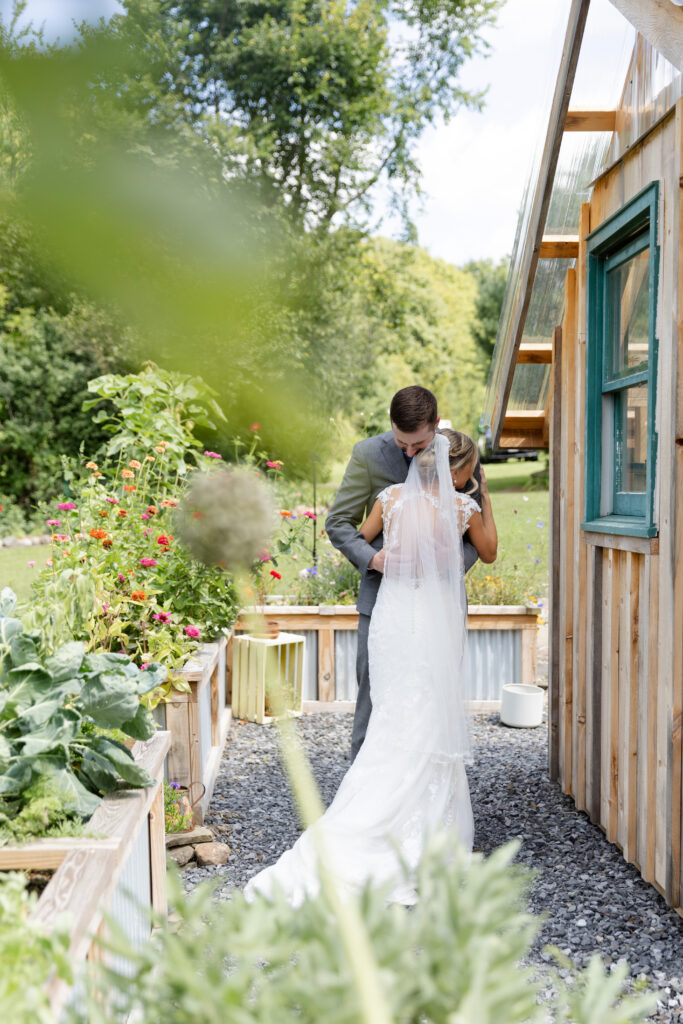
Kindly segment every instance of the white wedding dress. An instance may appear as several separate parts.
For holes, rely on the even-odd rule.
[[[317,852],[320,848],[341,894],[359,893],[366,883],[388,885],[387,900],[408,905],[417,900],[411,877],[429,836],[444,828],[455,830],[463,847],[472,850],[473,819],[464,763],[469,755],[469,733],[464,708],[460,670],[464,648],[466,609],[463,580],[461,538],[471,514],[479,507],[470,497],[454,492],[447,470],[447,443],[437,434],[438,457],[419,473],[415,456],[406,484],[389,487],[381,495],[387,564],[371,620],[368,644],[372,711],[365,740],[329,808],[276,863],[252,878],[244,891],[250,900],[258,893],[268,897],[278,885],[294,907],[318,892]],[[447,535],[440,529],[444,503],[448,506]],[[439,481],[442,495],[448,485],[447,502],[439,499]]]

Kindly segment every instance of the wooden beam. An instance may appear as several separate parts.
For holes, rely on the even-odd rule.
[[[547,448],[547,444],[544,442],[542,430],[527,433],[515,432],[508,432],[504,430],[501,434],[498,448],[502,450],[513,448],[522,448],[543,449]]]
[[[503,428],[506,432],[515,431],[532,431],[543,430],[545,415],[545,410],[512,410],[507,413],[504,421]]]
[[[539,258],[544,259],[558,258],[569,259],[577,259],[579,250],[579,240],[578,236],[544,236],[540,245]]]
[[[546,137],[530,212],[527,231],[523,243],[519,280],[514,299],[507,335],[502,339],[504,347],[501,371],[501,388],[494,400],[491,427],[494,448],[500,445],[503,422],[512,384],[513,376],[530,301],[551,195],[568,108],[589,7],[589,0],[572,0]]]
[[[522,343],[519,348],[517,362],[519,364],[552,364],[552,359],[553,347],[552,343]]]
[[[616,127],[616,119],[617,111],[613,109],[595,109],[591,110],[572,110],[568,111],[563,131],[591,131],[614,132]]]
[[[609,0],[649,43],[678,69],[683,71],[683,8],[675,6],[672,0]]]

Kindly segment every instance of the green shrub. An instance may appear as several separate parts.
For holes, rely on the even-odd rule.
[[[524,903],[530,880],[529,872],[512,863],[518,844],[508,844],[486,859],[480,855],[466,856],[444,836],[434,842],[419,867],[419,901],[413,909],[385,905],[383,890],[366,890],[356,906],[377,966],[377,978],[386,1012],[380,1019],[398,1024],[538,1024],[547,1019],[546,1008],[539,1004],[539,994],[550,978],[555,988],[551,1003],[557,1022],[571,1020],[579,1024],[620,1024],[642,1020],[655,1003],[654,995],[624,997],[625,966],[607,975],[598,958],[567,987],[554,973],[539,979],[532,968],[519,966],[540,929],[541,920],[527,913]],[[380,1016],[368,1017],[338,928],[336,907],[324,894],[293,910],[281,899],[247,904],[239,891],[226,901],[215,901],[211,884],[203,884],[187,897],[176,877],[172,880],[173,924],[159,919],[156,939],[137,950],[119,931],[108,947],[124,958],[124,967],[96,970],[88,1004],[72,1013],[72,1021],[93,1024],[124,1020],[132,1010],[132,1019],[169,1024],[192,1024],[196,1021],[276,1022],[280,1024],[376,1024]]]
[[[98,806],[102,795],[123,788],[153,785],[153,779],[136,764],[128,747],[111,733],[115,729],[134,739],[150,739],[156,727],[149,711],[141,703],[140,696],[165,681],[166,668],[153,664],[143,673],[123,654],[86,654],[84,643],[70,642],[48,655],[43,648],[39,631],[28,632],[14,615],[16,599],[7,587],[0,594],[0,845],[49,834],[64,834],[68,820],[86,821]]]
[[[55,928],[50,930],[41,922],[30,919],[37,901],[37,894],[28,892],[26,875],[16,872],[0,873],[0,1012],[5,1020],[10,1020],[15,1024],[54,1024],[45,985],[55,976],[70,982],[74,976],[67,954],[69,947],[69,935],[64,920]]]

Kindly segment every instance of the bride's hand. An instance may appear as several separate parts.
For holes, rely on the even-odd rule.
[[[384,574],[384,569],[386,554],[385,550],[383,547],[374,555],[369,564],[369,568]]]

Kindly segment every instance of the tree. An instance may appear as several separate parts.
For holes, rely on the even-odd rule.
[[[396,203],[405,211],[405,197],[418,188],[419,172],[414,160],[414,144],[424,129],[440,115],[447,118],[461,105],[480,106],[483,94],[465,90],[458,81],[462,64],[484,46],[480,32],[493,21],[501,0],[354,0],[261,0],[124,0],[125,14],[112,18],[109,30],[149,54],[142,69],[119,93],[156,123],[190,124],[220,155],[226,178],[250,180],[270,206],[284,205],[294,222],[328,230],[341,220],[360,223],[367,219],[373,188],[382,178],[390,184]]]
[[[490,259],[470,261],[461,268],[473,277],[477,285],[476,306],[476,319],[472,326],[473,337],[486,359],[490,361],[496,339],[508,273],[508,259],[503,259],[496,262]]]

